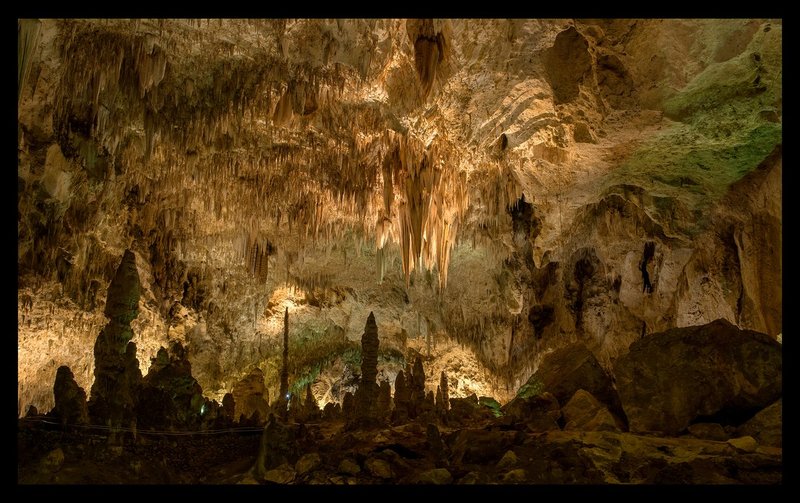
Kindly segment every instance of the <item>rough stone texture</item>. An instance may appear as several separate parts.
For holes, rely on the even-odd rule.
[[[379,386],[376,404],[376,408],[377,420],[384,421],[389,418],[391,409],[391,386],[388,380],[381,381]]]
[[[294,464],[297,460],[299,456],[297,443],[296,432],[288,425],[282,423],[274,414],[270,414],[262,435],[258,453],[255,465],[255,471],[258,476],[263,477],[268,470],[275,468],[286,463]]]
[[[263,478],[266,482],[280,484],[289,484],[294,481],[296,473],[286,463],[277,468],[266,471]]]
[[[308,453],[300,457],[295,465],[295,468],[297,475],[302,476],[308,473],[313,471],[319,467],[321,463],[321,459],[319,453]]]
[[[519,432],[513,431],[489,431],[478,429],[462,429],[451,441],[450,447],[451,455],[451,461],[455,463],[484,465],[489,464],[496,464],[508,450],[520,440]]]
[[[48,472],[58,472],[63,466],[65,459],[64,451],[60,448],[56,448],[49,452],[41,461],[42,469]]]
[[[624,427],[625,417],[616,387],[611,376],[601,365],[595,356],[585,345],[579,343],[555,350],[546,356],[535,373],[531,376],[526,384],[531,385],[541,383],[541,389],[552,394],[562,406],[566,404],[578,390],[582,389],[588,392],[607,407],[622,424],[619,426]]]
[[[265,386],[263,371],[257,367],[251,370],[247,375],[234,385],[232,392],[235,408],[235,412],[234,416],[237,420],[242,416],[249,419],[256,411],[263,422],[267,418],[269,410],[269,393]]]
[[[372,421],[377,418],[378,386],[376,382],[377,374],[377,363],[379,342],[377,325],[375,321],[374,313],[370,312],[361,339],[362,352],[361,371],[361,379],[355,396],[358,420]]]
[[[709,440],[724,441],[729,437],[724,428],[719,423],[694,423],[696,424],[689,425],[687,429],[690,434],[696,438]]]
[[[226,422],[231,423],[235,420],[236,416],[235,415],[236,406],[235,405],[235,400],[232,393],[227,393],[223,396],[222,403],[222,409],[221,416]]]
[[[751,436],[757,440],[760,445],[778,447],[782,447],[782,399],[779,400],[760,411],[752,418],[737,428],[736,433],[743,436]]]
[[[742,437],[733,438],[728,440],[727,443],[731,445],[737,449],[744,452],[749,453],[755,452],[758,446],[758,442],[754,438],[750,436],[744,436]]]
[[[375,477],[386,480],[391,479],[394,477],[390,464],[386,461],[381,459],[370,458],[365,461],[365,468],[369,474]]]
[[[780,344],[766,335],[746,330],[740,330],[725,320],[718,320],[707,325],[673,329],[646,337],[632,345],[629,353],[618,360],[614,368],[620,396],[633,431],[661,431],[671,434],[679,433],[698,417],[717,417],[718,422],[737,424],[745,417],[775,401],[782,394],[782,350]]]
[[[323,419],[326,421],[332,421],[340,419],[342,415],[342,410],[340,404],[332,402],[329,402],[324,406],[323,411]]]
[[[348,458],[344,458],[339,464],[337,470],[340,473],[350,475],[356,475],[361,472],[361,468],[357,462]]]
[[[419,473],[414,480],[414,483],[419,484],[439,485],[452,483],[453,478],[450,472],[444,468],[436,468]]]
[[[94,345],[95,367],[94,373],[95,379],[91,389],[91,396],[88,406],[91,417],[100,424],[109,424],[113,426],[128,426],[136,420],[135,412],[142,376],[136,356],[136,345],[129,340],[134,336],[129,323],[137,316],[141,285],[137,269],[135,256],[130,250],[126,250],[108,289],[108,296],[104,313],[109,318],[109,322],[101,332]]]
[[[501,482],[505,484],[519,484],[527,482],[527,472],[523,469],[516,469],[504,473],[500,479]]]
[[[410,391],[406,383],[405,373],[402,369],[397,375],[395,382],[395,393],[393,399],[393,408],[391,416],[393,424],[401,424],[409,420]]]
[[[75,383],[73,372],[67,367],[62,365],[57,372],[53,389],[55,400],[55,406],[51,413],[60,420],[62,424],[88,424],[89,420],[85,391]]]
[[[562,414],[558,401],[550,392],[545,392],[537,395],[524,397],[518,396],[510,402],[502,407],[503,416],[500,422],[508,424],[524,424],[529,429],[533,431],[547,431],[555,429],[560,429],[559,424]]]
[[[513,451],[509,450],[503,456],[497,464],[496,467],[499,470],[507,470],[513,468],[518,462],[518,458]]]
[[[473,394],[463,398],[450,398],[450,412],[448,418],[455,424],[470,424],[476,421],[487,420],[493,419],[493,415],[489,409],[480,405],[477,395]]]
[[[313,333],[313,359],[343,353],[359,334],[370,310],[377,316],[382,347],[426,354],[425,372],[433,377],[446,367],[454,399],[474,393],[507,401],[548,351],[580,339],[606,367],[642,335],[724,319],[774,337],[782,331],[782,21],[762,19],[463,19],[426,21],[390,19],[217,20],[127,20],[41,19],[38,32],[19,29],[18,148],[18,410],[52,408],[52,382],[40,378],[67,364],[81,387],[91,389],[95,355],[88,349],[104,324],[105,291],[123,249],[136,252],[143,287],[139,317],[132,323],[142,373],[159,349],[177,338],[189,350],[195,376],[209,397],[220,401],[243,370],[270,360],[279,370],[281,317],[293,305],[292,345]],[[657,243],[649,275],[655,290],[643,296],[639,261],[644,242]],[[280,372],[268,372],[269,389],[279,389]],[[318,399],[340,382],[319,382]],[[436,354],[445,343],[459,350]]]
[[[147,375],[143,378],[136,411],[140,428],[172,428],[180,430],[197,429],[202,419],[204,400],[201,387],[193,377],[191,364],[181,343],[176,341],[170,348],[169,352],[162,348],[152,362]]]
[[[301,417],[303,422],[314,422],[319,420],[322,415],[321,411],[313,394],[309,383],[306,387],[306,395],[302,407],[302,412]]]
[[[413,367],[407,374],[410,378],[408,383],[410,392],[409,405],[409,417],[413,419],[423,414],[425,407],[426,392],[425,391],[425,383],[426,379],[422,360],[421,356],[417,355],[414,360]]]
[[[562,408],[562,412],[565,424],[564,430],[602,431],[619,431],[614,418],[605,406],[598,401],[588,392],[581,389],[576,392],[566,405]]]

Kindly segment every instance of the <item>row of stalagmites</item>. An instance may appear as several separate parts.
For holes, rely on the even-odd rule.
[[[175,341],[168,351],[162,347],[153,359],[147,375],[141,377],[130,323],[137,315],[140,286],[134,254],[127,250],[109,287],[105,313],[110,320],[95,342],[95,379],[88,402],[85,391],[77,384],[68,366],[58,368],[54,388],[55,406],[48,415],[65,424],[84,425],[88,424],[143,430],[194,430],[263,425],[271,413],[283,421],[310,422],[325,420],[344,420],[351,427],[377,426],[388,423],[399,424],[412,420],[447,421],[451,404],[454,411],[475,411],[478,399],[449,399],[447,376],[443,372],[436,393],[425,390],[425,375],[421,359],[417,357],[413,366],[397,374],[393,400],[389,381],[377,382],[378,333],[374,315],[370,312],[362,339],[362,359],[360,384],[355,394],[345,393],[342,404],[328,403],[320,410],[308,384],[303,401],[297,394],[288,393],[288,376],[285,350],[280,394],[270,406],[262,371],[256,368],[234,387],[233,393],[225,394],[221,404],[204,398],[201,387],[192,375],[190,362],[182,345]],[[288,331],[288,310],[286,312],[284,345],[286,350]],[[34,408],[28,414],[37,414]]]

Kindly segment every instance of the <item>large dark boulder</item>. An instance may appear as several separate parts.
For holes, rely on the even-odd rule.
[[[748,435],[753,437],[762,445],[777,447],[782,447],[782,399],[779,400],[759,412],[752,418],[739,427],[736,431],[737,435],[743,436]]]
[[[706,325],[673,329],[641,339],[631,345],[629,353],[618,359],[615,365],[617,387],[632,431],[658,431],[676,435],[693,422],[717,422],[723,424],[737,425],[780,397],[782,393],[782,350],[779,343],[765,334],[739,329],[728,321],[720,319]]]
[[[521,388],[518,396],[527,394],[534,395],[543,392],[549,392],[557,399],[561,407],[565,406],[578,390],[582,389],[588,392],[600,402],[604,404],[614,416],[620,428],[624,430],[627,426],[627,422],[613,378],[601,365],[592,352],[584,344],[576,343],[556,350],[545,357],[537,370]],[[535,390],[530,393],[523,390]]]

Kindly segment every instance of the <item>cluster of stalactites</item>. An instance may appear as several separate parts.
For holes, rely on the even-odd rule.
[[[390,146],[383,163],[383,210],[379,215],[376,225],[376,244],[380,250],[390,241],[397,240],[400,247],[404,274],[408,284],[411,271],[417,268],[438,269],[440,288],[446,285],[450,253],[458,230],[458,226],[469,204],[466,186],[466,176],[456,168],[455,153],[450,145],[435,137],[428,146],[411,135],[389,135]],[[378,260],[385,260],[385,254],[381,253]]]

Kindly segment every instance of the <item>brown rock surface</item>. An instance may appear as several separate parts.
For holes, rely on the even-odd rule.
[[[676,435],[698,417],[718,416],[736,425],[739,416],[767,406],[782,395],[782,350],[780,344],[764,334],[739,329],[723,319],[706,325],[673,329],[646,337],[632,345],[629,352],[615,363],[615,374],[621,399],[633,431],[654,430]]]

